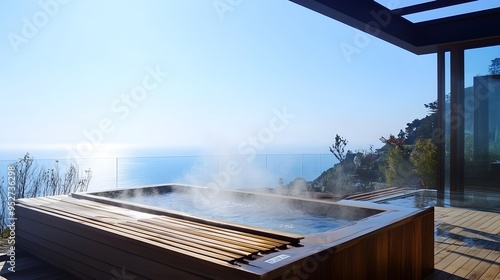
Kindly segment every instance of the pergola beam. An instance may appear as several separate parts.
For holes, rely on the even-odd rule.
[[[471,41],[488,39],[500,36],[500,8],[496,8],[488,10],[471,13],[434,20],[415,24],[416,29],[415,31],[420,34],[421,45],[426,46],[438,46],[449,45]]]
[[[391,11],[397,12],[401,15],[405,15],[428,11],[452,6],[465,3],[478,1],[476,0],[438,0],[434,1],[428,2],[397,9]]]
[[[440,0],[392,10],[372,0],[289,0],[291,1],[362,31],[372,35],[416,54],[436,53],[439,47],[478,40],[500,38],[500,8],[486,10],[417,23],[413,23],[401,16],[409,12],[422,11],[435,8],[452,6],[460,3],[471,2],[477,0]]]
[[[413,24],[404,18],[394,14],[386,7],[374,1],[358,0],[289,0],[312,10],[341,22],[362,31],[382,39],[405,49],[412,49],[414,52],[415,40],[413,29]]]

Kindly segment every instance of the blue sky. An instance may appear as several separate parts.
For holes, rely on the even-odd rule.
[[[436,55],[417,56],[288,1],[243,0],[239,1],[188,0],[180,1],[118,1],[43,0],[39,1],[4,1],[0,2],[1,108],[3,134],[0,140],[0,150],[13,149],[24,151],[58,147],[86,156],[111,155],[116,147],[122,149],[163,147],[167,149],[196,148],[208,153],[236,154],[252,147],[260,153],[327,153],[336,133],[350,140],[348,148],[353,150],[380,146],[379,137],[397,132],[413,119],[423,117],[428,113],[423,105],[436,99]],[[352,46],[357,51],[348,57],[342,50],[342,46]],[[223,13],[216,7],[227,7]]]

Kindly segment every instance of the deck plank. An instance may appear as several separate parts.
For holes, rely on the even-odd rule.
[[[425,278],[426,280],[449,279],[485,279],[487,280],[500,279],[500,239],[499,235],[500,227],[500,214],[492,212],[487,212],[467,209],[435,207],[435,224],[436,228],[435,245],[435,271],[430,275]]]
[[[188,238],[195,242],[207,242],[226,246],[234,248],[239,248],[240,250],[254,252],[258,250],[266,251],[276,247],[272,246],[264,246],[267,244],[261,244],[257,242],[251,244],[232,239],[214,235],[206,234],[204,232],[180,228],[176,228],[175,226],[164,225],[160,226],[156,225],[150,221],[150,223],[130,223],[135,226],[142,227],[145,229],[152,229],[160,233],[164,232],[168,234],[175,234],[179,239]]]
[[[247,247],[239,246],[241,244],[232,243],[225,240],[221,240],[208,238],[204,238],[196,235],[191,235],[187,233],[176,231],[171,231],[167,229],[155,226],[150,224],[146,225],[140,224],[132,224],[138,229],[148,231],[153,233],[160,234],[164,236],[171,236],[176,238],[179,240],[193,241],[196,243],[205,245],[210,246],[214,246],[217,248],[221,247],[239,254],[244,255],[250,256],[254,251],[248,249]]]
[[[180,224],[187,225],[189,229],[193,228],[194,229],[201,230],[204,232],[230,239],[245,241],[251,244],[253,242],[258,242],[262,244],[267,244],[271,246],[278,246],[283,245],[283,240],[276,239],[263,236],[259,236],[254,234],[238,232],[238,231],[222,228],[217,227],[209,225],[202,225],[198,223],[176,219],[170,219],[169,217],[159,217],[156,219],[149,219],[148,222],[161,225],[166,225],[167,222]],[[166,218],[169,218],[167,221]]]
[[[466,279],[481,279],[481,276],[488,270],[491,265],[491,264],[488,260],[488,256],[495,250],[499,250],[500,246],[496,246],[498,247],[493,249],[494,250],[489,250],[485,249],[479,251],[475,256],[470,258],[469,262],[476,265],[472,268],[469,271],[465,276]],[[468,265],[467,268],[471,267],[473,265]]]

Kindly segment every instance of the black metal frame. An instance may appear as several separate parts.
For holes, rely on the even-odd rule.
[[[500,37],[500,1],[497,8],[417,23],[412,22],[403,17],[409,14],[432,10],[438,8],[448,7],[477,0],[440,0],[406,7],[399,9],[390,9],[372,0],[289,0],[291,1],[360,30],[371,34],[390,43],[417,54],[436,53],[441,46],[491,38]]]
[[[450,51],[451,65],[450,69],[451,79],[450,112],[450,194],[450,198],[454,201],[460,201],[463,199],[464,187],[464,124],[465,120],[464,116],[465,112],[464,105],[464,67],[464,48],[455,48]]]
[[[500,37],[464,43],[440,47],[437,53],[437,57],[438,91],[438,134],[439,138],[438,145],[438,184],[437,188],[438,194],[438,198],[444,199],[447,185],[449,188],[451,201],[460,203],[464,198],[465,184],[464,171],[464,148],[465,142],[464,138],[465,110],[464,99],[465,79],[464,75],[465,71],[464,59],[466,50],[471,49],[500,45]],[[445,86],[447,77],[445,71],[447,62],[449,64],[450,76],[450,130],[446,131],[445,105],[446,91]],[[450,161],[450,169],[448,174],[446,170],[446,149],[445,145],[446,141],[445,137],[449,137],[450,151],[449,157]],[[445,57],[445,53],[449,53],[450,61],[446,61]],[[445,175],[449,175],[449,182],[447,182]]]
[[[437,103],[438,107],[437,114],[438,123],[437,124],[437,132],[435,136],[436,138],[438,157],[438,185],[436,186],[437,190],[438,205],[444,206],[445,194],[445,187],[447,182],[446,177],[446,139],[449,135],[446,130],[445,116],[446,108],[445,109],[446,101],[446,88],[445,84],[446,79],[446,75],[445,71],[446,67],[445,50],[440,50],[437,55],[437,73],[438,77],[437,82],[437,94],[438,92]]]

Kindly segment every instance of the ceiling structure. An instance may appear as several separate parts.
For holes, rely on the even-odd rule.
[[[466,42],[496,40],[500,39],[500,0],[495,0],[389,0],[289,0],[298,4],[386,41],[416,54],[436,53],[439,47],[444,47]]]

